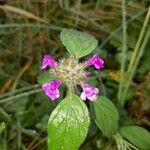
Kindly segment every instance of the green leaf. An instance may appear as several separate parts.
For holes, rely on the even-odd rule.
[[[53,75],[48,72],[45,72],[41,74],[38,76],[38,83],[43,84],[43,83],[47,83],[51,81],[56,79]]]
[[[48,150],[77,150],[79,147],[83,142],[87,134],[89,125],[89,116],[87,108],[83,101],[76,95],[70,93],[65,99],[61,101],[61,102],[52,113],[49,120],[48,125]]]
[[[141,127],[137,126],[127,126],[120,128],[119,131],[120,134],[129,141],[141,150],[149,150],[150,148],[150,133],[145,129]]]
[[[109,136],[114,135],[118,128],[118,118],[119,120],[118,112],[114,104],[107,98],[103,96],[99,96],[101,97],[98,97],[96,101],[94,102],[93,103],[94,114],[95,120],[96,123],[104,135]]]
[[[65,29],[61,32],[60,37],[63,44],[70,53],[75,55],[78,58],[80,58],[89,54],[97,47],[98,41],[93,36],[89,34],[84,32],[80,32],[76,30],[72,29]]]

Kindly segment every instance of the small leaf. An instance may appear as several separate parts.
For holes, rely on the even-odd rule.
[[[48,125],[48,150],[77,150],[79,147],[83,142],[87,134],[89,125],[89,116],[87,108],[83,101],[76,95],[70,93],[57,107],[52,113],[49,120]]]
[[[127,126],[120,128],[119,131],[121,135],[137,147],[141,150],[149,150],[150,148],[150,133],[145,129],[141,127],[137,126]]]
[[[38,76],[38,83],[43,84],[43,83],[47,83],[51,81],[56,79],[53,75],[48,72],[45,72],[41,74]]]
[[[109,136],[114,135],[118,128],[118,118],[119,120],[118,112],[114,104],[107,98],[103,96],[99,96],[95,102],[93,102],[94,113],[95,121],[98,126],[103,133],[104,135]]]
[[[69,52],[73,54],[78,58],[80,58],[89,54],[97,47],[98,41],[93,36],[89,34],[84,32],[80,32],[76,30],[72,29],[65,29],[61,32],[60,37],[62,42],[65,47],[66,45],[66,48]]]

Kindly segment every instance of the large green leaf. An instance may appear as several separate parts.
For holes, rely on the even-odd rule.
[[[76,30],[72,29],[65,29],[61,32],[60,37],[62,42],[65,47],[66,45],[66,48],[69,52],[73,54],[78,58],[85,56],[89,54],[97,47],[98,41],[93,36],[89,34],[84,32],[80,32]]]
[[[87,134],[89,125],[89,116],[87,108],[83,101],[76,95],[70,93],[56,108],[52,113],[49,120],[48,125],[48,150],[77,150],[79,147],[83,142]]]
[[[56,79],[53,75],[48,72],[45,72],[43,73],[38,76],[38,83],[42,84],[47,83],[55,79]]]
[[[119,131],[121,135],[137,147],[141,150],[149,150],[150,148],[150,133],[145,129],[141,127],[137,126],[127,126],[120,128]]]
[[[103,96],[99,96],[95,102],[93,102],[94,115],[96,123],[104,135],[109,136],[114,135],[118,128],[118,118],[119,120],[118,112],[114,104],[107,98]]]

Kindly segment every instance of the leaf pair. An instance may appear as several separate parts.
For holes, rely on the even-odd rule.
[[[48,123],[48,149],[51,150],[60,150],[58,149],[67,150],[77,150],[79,147],[83,142],[87,134],[90,121],[89,120],[89,116],[88,112],[87,107],[83,101],[76,95],[72,93],[68,93],[70,94],[63,100],[61,102],[57,107],[52,113]],[[93,105],[95,113],[95,119],[98,126],[100,128],[104,135],[109,136],[113,135],[117,130],[118,128],[118,113],[115,107],[111,101],[105,97],[101,96],[102,97],[98,97],[97,101],[93,102]]]

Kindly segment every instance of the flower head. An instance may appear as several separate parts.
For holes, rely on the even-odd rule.
[[[55,80],[49,83],[46,83],[42,85],[42,89],[48,97],[49,97],[53,100],[57,99],[60,95],[60,93],[58,89],[59,85],[60,87],[61,81],[59,80]]]
[[[45,70],[47,66],[52,67],[53,67],[57,66],[57,62],[49,55],[48,54],[44,56],[43,61],[41,67],[42,71],[44,68]]]
[[[54,74],[54,75],[60,79],[61,79],[62,82],[66,84],[71,83],[80,84],[80,82],[86,80],[85,77],[86,77],[85,66],[83,63],[79,63],[77,58],[73,55],[69,55],[71,56],[65,59],[61,59],[58,64],[57,67],[54,67],[50,68],[49,72]]]
[[[99,54],[96,54],[84,63],[79,63],[78,59],[73,55],[70,55],[70,57],[66,59],[61,59],[58,64],[50,55],[45,55],[43,61],[41,68],[43,70],[44,68],[45,70],[47,66],[50,66],[49,73],[53,74],[57,79],[49,83],[46,83],[42,85],[42,89],[49,98],[53,100],[57,99],[60,95],[58,88],[59,87],[61,83],[66,83],[64,84],[75,86],[73,85],[78,85],[80,84],[83,90],[82,94],[81,95],[81,99],[84,100],[88,99],[92,101],[95,101],[99,92],[98,88],[96,88],[85,83],[90,77],[90,73],[85,71],[86,67],[93,65],[94,65],[96,69],[100,69],[104,67],[104,61],[97,55]]]
[[[104,68],[104,60],[100,58],[98,54],[95,54],[95,55],[91,57],[91,58],[86,61],[85,60],[85,64],[88,68],[88,66],[95,65],[93,66],[97,69],[101,69]]]
[[[83,90],[83,91],[80,97],[81,97],[82,100],[86,100],[86,98],[92,101],[95,101],[97,99],[97,95],[99,92],[98,88],[96,88],[87,84],[86,84],[83,82],[81,82],[81,86]]]

